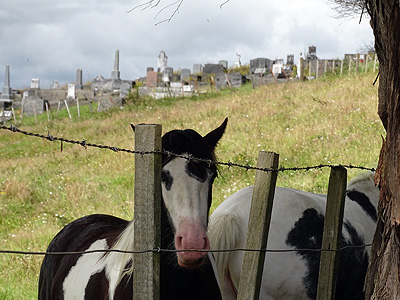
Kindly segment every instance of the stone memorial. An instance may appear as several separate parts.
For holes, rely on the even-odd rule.
[[[3,120],[6,116],[6,111],[11,110],[12,106],[12,101],[13,97],[12,90],[10,86],[10,69],[9,65],[6,65],[5,74],[5,78],[4,83],[2,89],[2,93],[0,99],[0,112],[2,112],[2,118]]]
[[[287,56],[287,65],[294,65],[294,55],[292,54],[288,55]]]
[[[163,73],[164,73],[167,67],[167,62],[168,58],[165,52],[162,50],[159,55],[158,58],[157,62],[157,66],[158,72]]]
[[[32,77],[31,82],[30,88],[33,89],[40,89],[40,79],[38,78],[33,78]]]
[[[258,58],[250,60],[250,72],[253,74],[260,74],[269,73],[271,68],[272,68],[273,62],[273,61],[267,58]]]
[[[119,62],[119,50],[116,50],[115,54],[114,67],[111,73],[111,78],[114,79],[120,79]]]
[[[180,80],[184,82],[186,81],[190,81],[189,80],[191,74],[190,73],[190,69],[184,68],[182,69],[181,70],[181,76]]]
[[[75,99],[75,84],[68,84],[67,100],[68,99]]]
[[[193,64],[193,74],[197,75],[202,73],[203,72],[203,68],[202,64]]]
[[[226,88],[238,88],[242,86],[242,85],[245,81],[242,75],[238,72],[234,72],[236,73],[221,73],[216,75],[215,80],[215,84],[217,89]]]
[[[234,66],[236,68],[242,67],[241,66],[241,55],[238,53],[236,53],[237,58],[235,63]]]
[[[158,76],[157,72],[153,71],[149,71],[147,72],[146,83],[146,87],[151,87],[149,88],[157,87],[158,83]]]
[[[205,64],[203,68],[203,77],[207,76],[208,75],[214,75],[222,73],[224,73],[224,67],[220,64]]]
[[[222,65],[225,69],[228,69],[228,61],[226,60],[220,60],[218,63]]]
[[[60,85],[58,81],[54,80],[51,85],[51,89],[59,89],[60,87]]]
[[[76,78],[75,89],[79,89],[79,90],[83,89],[82,78],[82,69],[77,69],[76,74]]]

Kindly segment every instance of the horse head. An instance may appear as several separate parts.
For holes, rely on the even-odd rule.
[[[162,146],[165,153],[170,151],[171,155],[164,153],[162,163],[162,186],[163,208],[168,216],[168,220],[174,234],[174,246],[177,251],[177,259],[180,266],[186,268],[196,268],[202,266],[205,257],[210,248],[210,244],[206,233],[208,224],[208,215],[212,199],[212,184],[217,175],[217,167],[215,163],[215,155],[214,151],[225,130],[227,123],[227,118],[221,125],[203,137],[195,131],[190,129],[182,130],[174,130],[165,134],[162,139]],[[202,251],[184,251],[194,249]]]

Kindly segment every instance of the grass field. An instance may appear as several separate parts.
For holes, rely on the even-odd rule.
[[[259,150],[273,151],[280,154],[280,165],[286,167],[300,167],[324,164],[349,164],[368,167],[376,166],[384,130],[377,114],[377,87],[371,86],[375,78],[374,74],[347,76],[347,77],[328,77],[310,82],[290,82],[283,84],[267,86],[253,90],[249,84],[237,90],[232,90],[185,99],[150,100],[132,103],[127,107],[102,113],[91,113],[88,107],[81,107],[81,119],[72,108],[73,120],[68,119],[66,111],[48,123],[46,115],[39,117],[36,124],[34,118],[25,118],[19,128],[26,131],[93,143],[133,149],[134,136],[129,123],[161,123],[164,132],[177,128],[193,128],[203,135],[221,124],[225,117],[229,117],[228,126],[217,151],[219,161],[255,165]],[[81,216],[94,213],[105,213],[128,219],[133,217],[134,156],[129,154],[65,143],[55,142],[11,132],[7,130],[0,130],[0,232],[1,250],[45,251],[52,237],[66,224]],[[36,299],[38,275],[42,256],[7,254],[0,254],[0,299]],[[277,184],[320,193],[326,193],[329,174],[329,168],[279,173]],[[213,209],[229,195],[243,187],[253,183],[255,173],[241,168],[220,167],[220,176],[216,180],[213,193],[214,197]],[[349,177],[355,176],[360,170],[348,170]]]

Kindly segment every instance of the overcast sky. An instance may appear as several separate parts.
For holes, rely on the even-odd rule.
[[[324,0],[231,0],[220,7],[225,1],[206,0],[196,1],[185,0],[170,22],[157,23],[169,18],[177,6],[171,5],[174,1],[162,0],[159,6],[143,10],[139,8],[129,13],[127,11],[144,2],[135,0],[0,0],[0,86],[4,84],[5,65],[10,65],[11,87],[15,89],[29,87],[32,78],[39,78],[41,88],[49,88],[54,79],[63,84],[75,82],[77,68],[83,69],[83,81],[87,82],[98,75],[109,78],[114,65],[114,55],[118,48],[120,52],[120,70],[122,79],[134,80],[145,75],[147,66],[157,68],[157,57],[161,50],[165,51],[168,57],[168,67],[193,69],[193,64],[218,63],[219,60],[227,60],[230,67],[236,60],[236,53],[240,53],[242,64],[249,64],[250,59],[261,57],[273,59],[280,57],[286,59],[287,54],[294,54],[297,62],[300,52],[306,52],[309,45],[316,45],[318,58],[341,58],[346,53],[355,53],[362,45],[373,43],[373,35],[367,17],[359,25],[359,17],[343,20],[334,19],[335,13]]]

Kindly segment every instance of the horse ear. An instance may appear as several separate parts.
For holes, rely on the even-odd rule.
[[[217,128],[210,132],[205,136],[204,137],[207,141],[213,148],[214,150],[218,143],[218,142],[224,133],[225,129],[227,125],[228,118],[226,118],[221,125]]]

